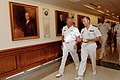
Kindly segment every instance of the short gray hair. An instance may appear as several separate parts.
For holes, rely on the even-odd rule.
[[[73,19],[70,17],[68,17],[67,16],[66,21],[72,21],[73,23]]]

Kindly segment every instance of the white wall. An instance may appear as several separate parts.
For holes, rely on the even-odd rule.
[[[61,40],[61,37],[57,37],[56,35],[55,22],[55,10],[59,10],[71,13],[74,13],[75,15],[75,21],[77,24],[77,14],[89,16],[91,19],[92,24],[97,25],[98,20],[98,16],[96,16],[88,14],[82,13],[82,11],[80,12],[75,11],[68,9],[67,9],[60,7],[47,4],[33,1],[34,0],[30,1],[32,0],[0,0],[0,11],[1,9],[0,14],[0,38],[1,36],[0,41],[0,50],[2,50],[12,48],[25,46],[37,44],[49,42]],[[9,9],[9,1],[20,3],[33,5],[38,6],[38,11],[39,21],[40,37],[41,38],[34,39],[22,40],[16,41],[12,41],[11,32],[10,16]],[[48,8],[50,11],[50,23],[51,23],[50,25],[51,37],[46,39],[45,37],[44,39],[43,32],[43,24],[42,9],[44,8]]]

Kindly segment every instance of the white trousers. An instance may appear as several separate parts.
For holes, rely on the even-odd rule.
[[[89,54],[90,60],[91,58],[93,72],[96,72],[96,50],[97,46],[96,43],[82,43],[81,48],[81,60],[79,68],[78,73],[79,76],[83,76],[84,73],[86,68],[87,60]]]
[[[106,55],[106,52],[105,47],[108,36],[107,34],[102,34],[105,35],[101,37],[101,50],[100,54],[99,59],[102,59],[103,58],[103,54]]]
[[[64,69],[66,61],[68,56],[68,52],[70,52],[70,54],[72,57],[76,67],[80,66],[79,65],[79,60],[77,52],[76,54],[77,49],[74,49],[75,42],[70,42],[72,43],[63,43],[63,54],[61,64],[59,69],[59,73],[62,74],[64,73]]]

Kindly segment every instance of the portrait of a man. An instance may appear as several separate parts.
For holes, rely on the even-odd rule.
[[[58,10],[55,11],[56,15],[56,36],[61,36],[62,30],[62,29],[66,24],[66,19],[68,16],[68,12],[56,11]]]
[[[36,36],[37,35],[36,26],[34,20],[30,17],[30,13],[29,12],[25,12],[25,17],[26,21],[25,26],[24,36]]]
[[[80,32],[81,32],[81,31],[84,27],[84,25],[82,21],[82,20],[84,16],[82,15],[77,15],[78,21],[78,28]]]
[[[39,38],[39,33],[38,20],[38,16],[37,12],[38,8],[39,7],[30,5],[22,4],[18,3],[10,2],[10,10],[11,24],[12,36],[12,40],[20,40],[34,38]]]

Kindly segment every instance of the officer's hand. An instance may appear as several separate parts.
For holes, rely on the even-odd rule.
[[[63,42],[61,48],[63,48],[64,44]]]
[[[85,41],[87,44],[90,40],[91,39],[86,39]]]
[[[76,43],[74,46],[74,49],[78,48],[77,47]]]

